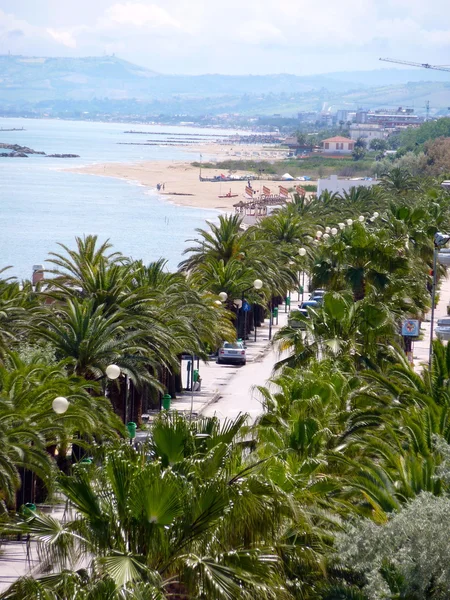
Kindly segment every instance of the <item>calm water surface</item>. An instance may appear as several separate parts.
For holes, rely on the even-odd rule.
[[[184,127],[113,124],[50,120],[0,119],[0,128],[24,127],[26,131],[0,132],[0,142],[15,143],[48,153],[71,153],[80,155],[80,159],[55,159],[38,156],[26,158],[0,158],[0,268],[9,265],[14,267],[7,272],[22,279],[30,277],[33,264],[49,265],[46,261],[49,251],[58,251],[57,241],[73,247],[75,235],[97,234],[101,240],[110,239],[115,249],[134,258],[141,258],[147,262],[163,257],[168,259],[170,268],[175,268],[181,258],[186,239],[192,236],[196,227],[204,227],[206,219],[217,219],[217,212],[176,206],[161,200],[154,191],[138,185],[114,179],[64,172],[58,169],[101,162],[133,162],[139,160],[193,160],[193,155],[180,148],[157,146],[130,146],[117,144],[125,141],[144,142],[149,137],[122,133],[130,129],[174,133],[233,133]],[[164,141],[164,136],[155,136],[156,140]]]

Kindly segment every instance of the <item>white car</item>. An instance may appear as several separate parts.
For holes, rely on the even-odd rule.
[[[243,342],[238,341],[236,342],[224,342],[223,346],[219,350],[217,361],[218,364],[222,364],[227,362],[235,364],[246,365],[246,351]]]
[[[450,341],[450,326],[439,326],[435,328],[435,333],[438,339],[442,340],[443,341]]]

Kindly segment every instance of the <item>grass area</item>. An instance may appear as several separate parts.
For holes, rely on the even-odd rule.
[[[201,163],[193,161],[192,166],[200,168],[200,166],[205,169],[229,170],[234,171],[238,170],[259,173],[260,170],[269,175],[277,175],[279,170],[278,165],[280,163],[273,163],[269,161],[241,160],[238,159],[234,160],[227,160],[215,162],[207,162]]]
[[[372,174],[372,170],[374,157],[369,157],[359,161],[354,161],[351,157],[334,159],[322,156],[314,156],[302,159],[293,158],[275,162],[265,161],[243,160],[226,160],[215,163],[210,162],[201,164],[197,162],[192,163],[193,166],[198,167],[202,166],[203,169],[213,169],[225,171],[235,171],[237,170],[251,172],[259,175],[273,177],[280,177],[286,172],[290,173],[293,177],[304,176],[315,178],[327,176],[331,174],[335,174],[346,177],[359,176],[367,176]]]

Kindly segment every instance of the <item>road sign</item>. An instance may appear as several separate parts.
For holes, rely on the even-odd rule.
[[[420,333],[420,324],[419,320],[408,319],[408,320],[403,321],[402,326],[402,336],[409,337],[418,337]]]
[[[242,305],[242,309],[244,312],[248,312],[252,309],[251,308],[250,304],[246,301],[244,301]]]

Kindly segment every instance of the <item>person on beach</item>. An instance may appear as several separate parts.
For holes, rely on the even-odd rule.
[[[156,187],[157,187],[157,191],[160,191],[161,187],[161,185],[159,182]]]
[[[162,188],[164,192],[165,189],[165,183],[163,183]]]

